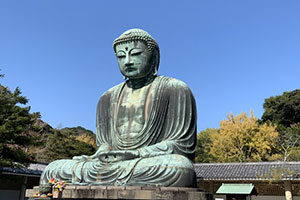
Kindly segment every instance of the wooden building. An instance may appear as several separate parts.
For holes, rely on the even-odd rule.
[[[40,176],[46,165],[44,164],[29,164],[31,165],[27,168],[18,168],[4,167],[0,167],[0,199],[3,200],[24,200],[25,198],[25,191],[26,189],[30,189],[39,184],[39,180]]]
[[[249,163],[199,163],[195,164],[198,186],[203,188],[213,194],[215,199],[220,200],[224,199],[225,200],[233,199],[238,200],[242,199],[245,200],[289,200],[293,199],[296,200],[300,200],[300,162],[251,162]],[[243,194],[239,193],[239,187],[243,187],[248,188],[248,194]],[[235,188],[230,186],[235,185]],[[251,185],[253,186],[251,191]]]

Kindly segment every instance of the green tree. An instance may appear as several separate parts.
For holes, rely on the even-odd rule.
[[[208,163],[213,162],[216,160],[213,155],[210,154],[212,143],[212,136],[213,134],[217,134],[219,131],[219,129],[209,128],[205,130],[198,133],[197,138],[197,142],[196,153],[195,162],[198,163]]]
[[[262,161],[266,161],[271,154],[274,148],[275,148],[276,140],[278,136],[278,132],[276,131],[276,127],[266,123],[261,125],[258,122],[258,120],[251,111],[251,114],[249,118],[244,112],[239,115],[235,116],[232,113],[229,115],[227,120],[223,120],[220,124],[220,131],[213,134],[211,136],[213,142],[211,147],[210,154],[217,159],[217,162],[239,162]]]
[[[274,155],[270,158],[271,160],[296,161],[300,161],[300,156],[296,156],[299,152],[300,144],[300,90],[296,90],[289,92],[285,92],[281,95],[272,97],[265,99],[263,106],[265,110],[262,116],[262,123],[272,123],[276,125],[279,136],[277,140],[277,147]]]
[[[300,161],[300,124],[294,124],[289,127],[285,127],[281,125],[278,126],[277,129],[279,133],[279,137],[277,139],[277,146],[270,160],[275,161]]]
[[[0,85],[0,166],[19,166],[28,164],[32,160],[31,156],[27,151],[27,146],[33,143],[33,138],[29,132],[34,128],[33,123],[35,119],[39,117],[39,113],[29,114],[30,107],[24,107],[18,106],[27,104],[28,100],[25,96],[21,96],[21,92],[19,88],[16,88],[14,92],[12,92],[6,87]]]
[[[290,125],[300,123],[300,90],[296,90],[289,92],[285,92],[281,95],[265,99],[263,106],[265,110],[262,116],[262,121],[265,122],[270,121],[273,123],[280,124],[284,126],[285,127],[290,127]]]

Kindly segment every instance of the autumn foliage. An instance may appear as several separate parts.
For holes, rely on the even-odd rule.
[[[218,133],[212,134],[212,145],[210,153],[219,162],[238,162],[261,161],[266,161],[275,147],[275,141],[278,136],[278,132],[276,131],[276,127],[267,124],[259,125],[258,120],[251,111],[249,118],[245,112],[244,112],[240,114],[235,116],[231,113],[227,118],[220,123],[220,129]]]
[[[232,113],[227,116],[227,119],[220,122],[220,128],[209,128],[199,133],[197,137],[196,162],[242,162],[265,161],[300,161],[300,90],[296,90],[289,92],[285,92],[281,95],[276,96],[265,99],[263,106],[265,110],[261,119],[256,118],[251,110],[250,117],[244,112],[235,116]]]

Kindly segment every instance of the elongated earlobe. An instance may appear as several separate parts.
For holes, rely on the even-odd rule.
[[[154,67],[154,73],[153,73],[156,77],[158,72],[156,67]]]
[[[154,49],[152,60],[152,66],[153,70],[152,72],[154,76],[157,76],[158,71],[159,59],[158,51],[155,49]]]

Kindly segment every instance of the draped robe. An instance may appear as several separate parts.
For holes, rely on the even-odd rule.
[[[103,94],[99,101],[97,108],[96,127],[96,140],[98,148],[98,152],[116,150],[137,150],[139,153],[139,157],[134,159],[115,162],[106,162],[102,161],[97,158],[81,160],[58,160],[49,164],[41,176],[40,185],[46,184],[52,178],[65,181],[73,184],[84,185],[88,184],[97,185],[141,185],[164,186],[190,187],[195,186],[195,174],[192,161],[194,158],[196,143],[196,107],[194,98],[192,93],[185,83],[176,79],[162,76],[157,76],[151,84],[145,103],[145,121],[143,127],[140,132],[131,137],[126,137],[118,131],[117,126],[120,97],[126,83],[122,83],[112,88]]]

